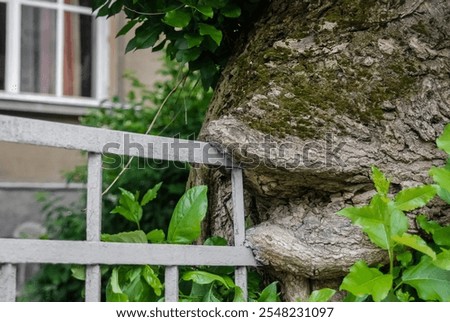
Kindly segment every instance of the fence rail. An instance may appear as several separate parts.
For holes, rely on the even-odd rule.
[[[101,280],[100,265],[141,265],[148,264],[165,266],[165,301],[178,301],[178,283],[179,277],[178,266],[191,265],[236,266],[235,281],[247,297],[247,266],[256,266],[257,264],[250,249],[244,247],[245,235],[245,225],[242,169],[208,143],[197,141],[184,140],[72,125],[0,115],[0,141],[29,144],[88,151],[87,215],[86,241],[31,240],[15,239],[0,239],[0,301],[14,301],[16,296],[16,264],[27,263],[79,264],[86,265],[86,301],[100,301]],[[142,157],[161,160],[185,162],[221,166],[231,168],[234,232],[234,246],[210,246],[110,243],[100,242],[102,212],[102,157],[104,153]]]

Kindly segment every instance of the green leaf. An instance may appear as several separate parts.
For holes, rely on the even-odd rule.
[[[77,265],[78,266],[73,266],[71,267],[72,277],[73,277],[78,280],[85,281],[86,277],[86,270],[85,266],[81,266]]]
[[[444,129],[443,133],[438,137],[436,141],[438,148],[444,151],[448,154],[450,154],[450,124],[447,124]]]
[[[221,302],[221,300],[217,298],[214,294],[214,286],[212,283],[208,291],[203,298],[203,302]]]
[[[227,240],[221,237],[215,236],[214,236],[205,240],[204,245],[211,246],[227,246],[228,244]]]
[[[201,228],[201,223],[206,214],[207,208],[207,186],[197,186],[188,190],[180,199],[176,206],[170,222],[168,230],[167,241],[171,243],[186,244],[190,244],[200,236]]]
[[[400,288],[395,294],[397,298],[400,302],[407,302],[414,301],[414,299],[407,291],[403,292]]]
[[[225,8],[221,9],[221,12],[223,16],[230,18],[238,18],[241,14],[241,8],[237,5],[233,3],[229,3]]]
[[[437,186],[438,196],[448,204],[450,204],[450,192],[447,190],[439,186]]]
[[[423,186],[405,189],[399,192],[396,196],[394,201],[397,208],[404,211],[410,211],[424,206],[433,199],[437,192],[436,188],[432,185],[425,185]]]
[[[372,242],[381,248],[387,250],[393,248],[393,244],[392,237],[396,235],[401,235],[407,231],[408,227],[408,220],[404,213],[396,208],[393,202],[385,199],[379,195],[375,195],[371,201],[370,205],[359,208],[355,207],[345,208],[337,213],[351,219],[353,223],[361,227],[363,231],[367,234]]]
[[[403,283],[407,284],[415,288],[420,298],[426,301],[450,301],[450,271],[444,270],[434,265],[430,257],[426,256],[422,256],[420,263],[406,270],[403,274],[402,279]]]
[[[266,287],[264,289],[261,293],[259,298],[258,298],[257,302],[278,302],[279,300],[277,290],[277,282],[273,282]]]
[[[112,293],[118,294],[122,294],[123,293],[121,288],[119,284],[119,267],[115,267],[112,272],[109,282],[109,284],[111,288]]]
[[[443,227],[436,222],[434,221],[429,221],[425,215],[421,214],[422,215],[417,216],[416,220],[419,227],[429,234],[433,234],[435,230],[442,228]]]
[[[183,274],[182,279],[186,281],[192,281],[195,283],[202,285],[209,284],[214,282],[218,282],[223,285],[228,289],[235,286],[234,283],[230,286],[229,281],[225,280],[224,277],[204,271],[190,271]]]
[[[204,38],[203,36],[190,34],[185,34],[184,37],[186,39],[188,46],[188,48],[197,47],[201,44]]]
[[[162,184],[162,182],[156,184],[153,188],[149,189],[143,197],[141,201],[141,206],[144,206],[157,197],[157,194]]]
[[[435,230],[432,234],[433,239],[436,244],[440,246],[443,246],[450,247],[450,226],[446,226]]]
[[[440,246],[445,246],[450,247],[450,226],[443,227],[436,222],[431,220],[429,222],[424,215],[420,215],[416,218],[417,224],[418,222],[419,227],[426,231],[427,233],[431,234],[435,243]]]
[[[201,49],[197,47],[193,47],[193,48],[182,50],[178,50],[176,54],[176,59],[178,62],[185,63],[196,60],[200,55],[202,51]]]
[[[167,12],[165,15],[163,22],[170,26],[177,28],[183,28],[187,26],[190,22],[192,17],[190,12],[186,10],[182,9],[178,9]]]
[[[146,235],[148,241],[149,241],[152,243],[156,243],[156,244],[164,242],[165,238],[165,234],[163,230],[159,229],[155,229],[151,231]]]
[[[351,267],[350,272],[344,279],[339,289],[348,291],[357,296],[371,295],[374,301],[378,302],[384,299],[388,294],[392,287],[393,279],[391,274],[384,274],[375,268],[369,268],[364,261],[358,261]]]
[[[206,17],[211,18],[213,18],[214,15],[213,8],[209,6],[203,5],[197,5],[193,7],[201,13]]]
[[[308,300],[308,302],[328,302],[333,296],[336,292],[337,291],[329,288],[322,288],[324,289],[317,290],[312,292]]]
[[[374,166],[372,166],[372,179],[374,183],[375,187],[378,192],[379,193],[383,195],[387,195],[389,191],[390,182],[378,168]]]
[[[407,246],[425,254],[429,256],[434,259],[436,259],[436,254],[427,244],[421,237],[417,235],[413,235],[406,233],[405,233],[401,236],[393,236],[393,240],[398,243]]]
[[[411,262],[412,262],[413,258],[413,256],[411,252],[410,251],[406,251],[396,255],[396,259],[400,262],[403,267],[408,267]]]
[[[438,254],[436,258],[433,262],[434,265],[444,270],[450,271],[450,250],[443,249],[441,253]]]
[[[142,231],[141,230],[137,230],[137,231],[128,232],[124,232],[110,235],[111,234],[102,234],[101,237],[102,241],[107,242],[111,242],[132,243],[147,243],[147,238],[146,234]]]
[[[207,35],[211,37],[217,45],[220,45],[222,40],[223,34],[222,36],[222,31],[219,30],[215,27],[211,25],[202,23],[200,23],[198,24],[199,28],[199,31],[200,35],[204,36]]]
[[[243,291],[239,286],[235,286],[234,293],[233,303],[234,302],[246,302]]]
[[[121,196],[119,200],[120,205],[115,207],[111,212],[112,214],[116,213],[122,215],[126,219],[139,225],[139,223],[142,217],[142,208],[139,203],[135,200],[135,196],[130,192],[122,188],[118,188],[121,190]]]
[[[139,21],[140,20],[130,20],[120,29],[116,36],[117,37],[127,34]]]
[[[448,191],[450,191],[450,172],[448,169],[444,168],[440,168],[432,167],[430,171],[429,170],[430,174],[435,182],[442,188]]]
[[[147,283],[154,291],[157,296],[160,296],[162,293],[163,286],[159,278],[155,273],[152,268],[148,265],[145,265],[143,270],[142,271],[142,276]]]

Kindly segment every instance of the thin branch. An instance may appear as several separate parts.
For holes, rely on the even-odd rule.
[[[142,12],[132,9],[129,7],[125,5],[123,5],[124,8],[134,13],[141,15],[148,16],[153,16],[164,15],[167,13],[165,12],[158,12],[148,13]],[[186,5],[182,5],[178,7],[174,9],[171,10],[177,10],[182,8]]]
[[[176,85],[168,94],[163,101],[158,109],[156,114],[153,119],[146,132],[145,131],[145,135],[148,135],[152,129],[156,121],[160,114],[162,109],[165,105],[170,97],[176,92],[179,87],[186,79],[188,75],[188,73],[186,73],[182,78]],[[135,157],[136,156],[132,156],[124,167],[112,182],[105,190],[102,194],[102,196],[103,196],[111,190],[111,189],[115,184],[121,177],[130,166]]]

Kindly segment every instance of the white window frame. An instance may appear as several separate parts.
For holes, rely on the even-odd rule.
[[[96,19],[93,25],[95,41],[93,52],[93,93],[92,98],[63,96],[63,74],[64,36],[64,12],[94,15],[91,8],[77,5],[64,4],[64,0],[57,0],[53,2],[30,0],[0,0],[0,3],[6,3],[6,41],[5,64],[5,89],[0,91],[0,101],[26,102],[30,111],[45,112],[42,106],[53,105],[72,107],[97,107],[108,98],[109,81],[109,25],[106,19],[102,17]],[[34,93],[20,93],[20,86],[21,64],[20,58],[21,42],[21,9],[24,5],[39,8],[53,9],[57,11],[56,20],[56,60],[55,77],[56,87],[54,95]],[[58,109],[50,108],[52,113],[57,113]],[[38,104],[37,111],[33,107],[33,102]],[[84,110],[73,114],[85,114],[85,108]],[[66,111],[61,111],[61,114],[71,114]],[[23,106],[17,110],[24,110]]]

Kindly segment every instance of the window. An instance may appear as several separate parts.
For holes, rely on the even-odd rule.
[[[0,99],[13,99],[46,102],[73,103],[77,101],[85,105],[90,101],[93,106],[108,96],[108,28],[105,19],[96,19],[92,14],[90,5],[92,0],[0,0]]]

